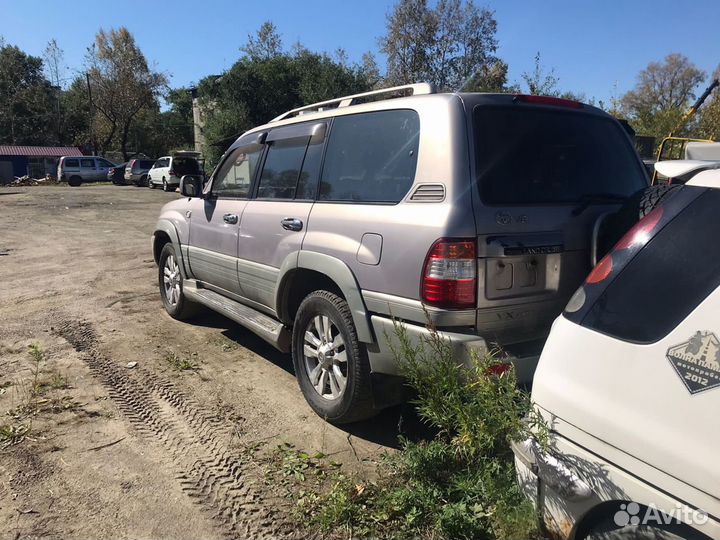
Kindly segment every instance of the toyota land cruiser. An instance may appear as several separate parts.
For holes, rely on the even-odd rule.
[[[184,320],[198,303],[225,314],[283,351],[291,351],[300,388],[313,410],[333,423],[350,422],[373,414],[380,402],[373,390],[387,387],[388,377],[401,375],[391,345],[394,335],[393,318],[402,321],[412,339],[421,340],[431,324],[450,343],[458,359],[466,359],[473,348],[481,354],[493,345],[500,345],[522,381],[529,382],[551,324],[592,267],[599,222],[631,195],[648,185],[644,170],[627,134],[616,120],[592,106],[558,98],[503,94],[436,94],[430,85],[418,84],[334,99],[287,112],[244,134],[228,149],[206,186],[195,176],[183,177],[180,190],[185,197],[164,206],[152,240],[162,301],[170,316]]]

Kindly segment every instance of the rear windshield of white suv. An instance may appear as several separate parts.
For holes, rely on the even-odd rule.
[[[180,177],[184,175],[189,175],[198,174],[201,172],[199,163],[196,159],[192,158],[185,158],[177,157],[173,159],[172,167],[174,171],[176,176]]]
[[[477,106],[474,111],[474,122],[478,181],[482,200],[487,204],[523,205],[530,204],[566,203],[571,204],[593,196],[629,196],[647,185],[647,180],[634,150],[621,126],[609,119],[589,114],[533,108],[518,105],[510,107]]]

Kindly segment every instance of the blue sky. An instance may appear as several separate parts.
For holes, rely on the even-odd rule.
[[[66,61],[72,71],[81,69],[85,50],[100,27],[128,26],[151,63],[170,76],[172,86],[187,85],[209,74],[220,73],[240,57],[239,48],[264,20],[272,20],[277,26],[287,46],[299,41],[311,50],[332,51],[343,46],[351,60],[359,60],[364,50],[378,51],[377,38],[384,33],[386,16],[394,2],[390,0],[321,0],[283,1],[207,0],[203,2],[146,0],[106,1],[0,0],[0,33],[9,44],[14,44],[31,54],[40,55],[47,41],[54,37],[65,51]],[[681,52],[710,74],[720,63],[720,50],[717,39],[717,22],[720,18],[720,2],[710,0],[685,2],[674,0],[491,0],[484,2],[477,0],[478,4],[494,10],[498,24],[499,55],[510,65],[510,82],[521,82],[521,73],[532,70],[534,53],[540,51],[545,68],[553,67],[561,88],[606,101],[631,89],[640,69],[672,52]]]

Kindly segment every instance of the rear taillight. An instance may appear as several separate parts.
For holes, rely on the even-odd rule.
[[[425,260],[421,289],[421,298],[426,304],[439,307],[454,309],[472,308],[476,306],[477,283],[477,276],[476,245],[475,240],[440,239],[433,244]]]
[[[593,269],[586,279],[586,283],[591,284],[596,284],[603,281],[612,274],[613,268],[613,255],[625,250],[641,248],[648,242],[659,223],[663,215],[663,207],[657,207],[639,221],[617,242],[613,248]]]
[[[652,233],[657,226],[663,215],[663,207],[659,206],[654,209],[642,219],[635,224],[618,242],[613,249],[613,251],[627,249],[631,247],[641,247],[645,245],[650,238]]]
[[[131,170],[135,169],[135,168],[137,161],[138,160],[131,160],[131,162],[129,164]]]

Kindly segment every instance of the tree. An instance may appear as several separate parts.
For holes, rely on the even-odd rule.
[[[207,141],[206,153],[209,165],[213,165],[231,143],[245,130],[268,121],[286,111],[304,105],[344,95],[363,92],[372,88],[372,79],[377,71],[372,69],[372,64],[367,58],[361,66],[344,64],[327,54],[311,52],[299,43],[294,45],[291,52],[278,50],[274,44],[271,48],[263,43],[280,44],[279,40],[272,37],[274,32],[266,31],[271,23],[264,23],[256,37],[249,37],[246,45],[240,49],[246,53],[221,77],[207,77],[198,84],[199,102],[205,115],[205,134]]]
[[[257,61],[267,60],[279,56],[282,52],[282,40],[277,31],[277,27],[270,21],[266,21],[260,27],[255,36],[249,35],[247,43],[240,50],[245,53],[250,60]]]
[[[505,79],[498,85],[499,77],[505,76],[508,68],[497,59],[496,21],[491,11],[479,8],[470,0],[439,0],[434,8],[429,7],[427,0],[400,0],[388,17],[386,35],[380,39],[381,49],[387,56],[387,82],[393,86],[421,81],[433,82],[440,90],[474,89],[470,83],[482,87],[504,86]]]
[[[368,87],[372,89],[377,89],[382,85],[383,79],[380,72],[380,69],[372,52],[368,51],[362,55],[362,59],[360,64],[357,68],[359,75],[365,80]]]
[[[57,144],[61,144],[63,137],[63,125],[61,101],[61,95],[65,80],[65,72],[64,53],[53,37],[48,43],[43,52],[44,67],[47,78],[50,82],[54,94],[55,102],[55,132]]]
[[[528,93],[532,95],[543,95],[552,96],[558,93],[558,86],[559,80],[555,75],[555,71],[553,67],[546,73],[541,64],[541,57],[540,52],[537,52],[534,59],[534,67],[532,72],[523,72],[522,78],[526,85]]]
[[[45,144],[51,132],[49,128],[53,112],[52,90],[49,81],[44,77],[42,59],[28,55],[15,46],[5,45],[0,47],[0,142],[14,144]]]
[[[94,119],[93,128],[102,133],[101,148],[106,151],[113,139],[118,136],[120,148],[125,159],[128,157],[127,144],[134,118],[145,108],[157,106],[157,101],[167,84],[167,78],[162,74],[151,70],[143,54],[136,44],[133,36],[125,27],[108,31],[101,30],[97,33],[94,45],[89,48],[87,58],[87,71],[93,107],[97,112]]]
[[[705,73],[699,69],[685,56],[676,53],[668,55],[662,62],[652,62],[638,74],[636,87],[624,95],[620,101],[622,111],[628,118],[638,134],[660,137],[665,136],[677,126],[695,96],[693,90],[705,77]]]

